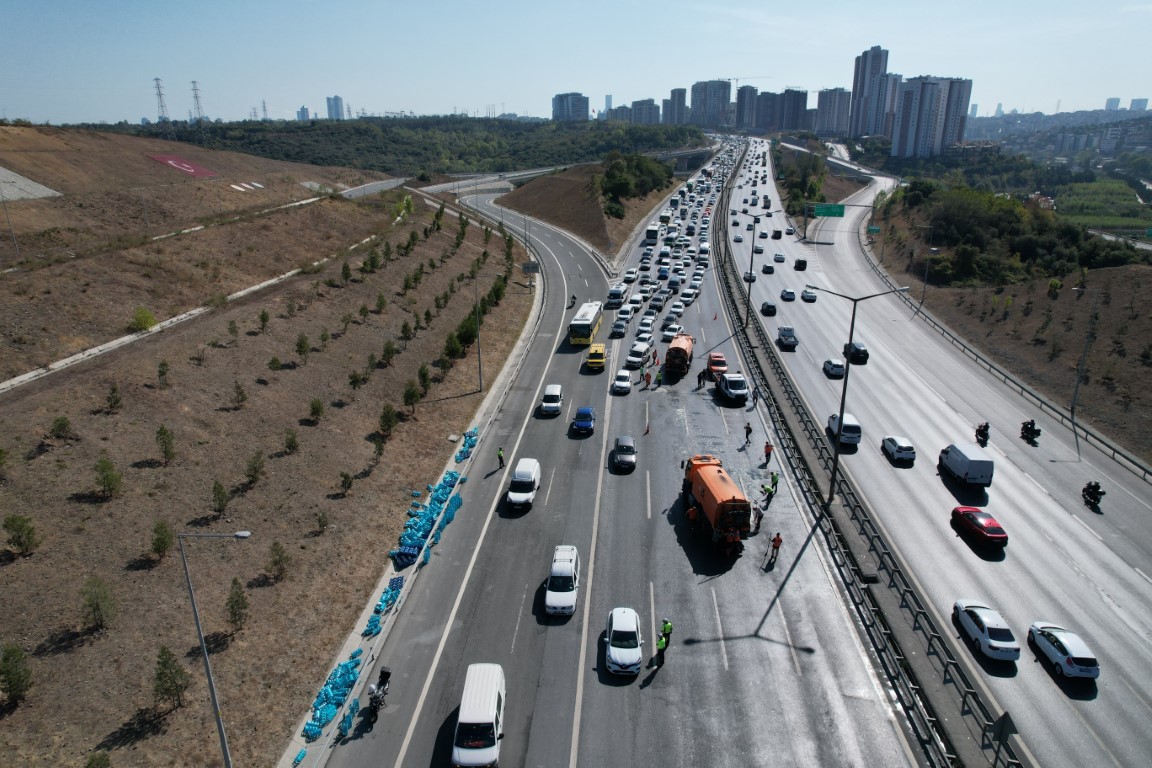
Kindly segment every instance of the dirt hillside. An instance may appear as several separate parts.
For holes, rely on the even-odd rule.
[[[58,160],[9,151],[0,164],[67,193],[51,201],[9,203],[21,244],[52,228],[55,216],[73,216],[79,231],[62,233],[88,246],[74,258],[25,262],[0,276],[1,378],[123,334],[135,306],[149,307],[159,319],[209,303],[209,314],[0,396],[0,512],[28,518],[39,542],[26,557],[0,541],[0,641],[24,652],[33,683],[22,703],[0,700],[0,748],[5,766],[82,766],[95,751],[107,751],[114,766],[214,766],[221,762],[179,556],[152,552],[154,525],[164,523],[175,532],[255,532],[250,540],[189,541],[189,562],[236,765],[272,765],[327,674],[334,654],[366,602],[406,519],[412,492],[434,482],[459,445],[447,439],[470,427],[483,395],[478,393],[475,348],[449,368],[438,367],[447,334],[472,312],[473,284],[483,296],[506,267],[503,238],[472,222],[457,250],[458,218],[449,211],[437,230],[432,209],[417,201],[412,214],[396,220],[405,193],[396,191],[354,202],[334,198],[266,215],[234,207],[207,228],[154,243],[140,240],[141,211],[124,188],[99,189],[50,173]],[[528,316],[534,293],[514,274],[502,300],[492,306],[483,324],[484,368],[499,369]],[[152,692],[160,647],[171,648],[191,681],[182,707],[158,706]],[[99,145],[105,167],[128,166],[153,149],[135,143],[46,130],[42,141]],[[188,181],[171,190],[169,229],[195,226],[174,212],[201,210],[203,188]],[[227,294],[327,256],[326,265],[239,301],[219,301]],[[112,612],[103,629],[93,626],[81,594],[91,578],[109,594]],[[236,578],[251,606],[239,632],[229,625],[224,603]],[[402,392],[427,365],[429,389],[413,410],[404,406]],[[179,146],[177,153],[215,170],[239,159]],[[93,468],[105,458],[120,477],[119,490],[106,495]],[[359,175],[297,166],[298,178],[352,182]],[[379,430],[385,403],[400,411],[400,422],[387,438]],[[274,543],[289,557],[283,580],[276,580],[270,560]],[[173,456],[166,462],[156,436],[161,426],[172,434]],[[286,182],[272,185],[286,199],[310,195]],[[213,512],[214,482],[226,493],[223,513]],[[373,251],[383,263],[374,271],[362,267]],[[96,162],[78,150],[76,165]],[[525,261],[517,247],[510,262]]]

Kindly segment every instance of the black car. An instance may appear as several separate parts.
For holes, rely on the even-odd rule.
[[[764,301],[761,305],[760,310],[761,314],[765,316],[775,316],[777,312],[775,303],[768,301]]]
[[[854,341],[850,344],[845,344],[843,348],[845,357],[853,364],[862,364],[867,363],[869,356],[869,351],[863,343],[858,341]]]
[[[802,271],[806,270],[807,266],[807,259],[797,258],[794,263],[794,269],[797,271]]]
[[[763,264],[761,270],[763,274],[774,274],[774,266],[771,264]]]

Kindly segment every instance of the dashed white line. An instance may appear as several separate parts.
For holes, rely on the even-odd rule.
[[[651,481],[650,474],[647,470],[645,473],[646,491],[646,516],[649,521],[652,517],[652,505],[651,501],[652,497],[651,490]]]
[[[721,620],[715,590],[716,589],[710,588],[718,632],[719,644],[723,666],[725,671],[729,670],[729,665]]]
[[[1134,567],[1135,572],[1140,576],[1151,584],[1152,584],[1152,579],[1139,568],[1138,567]]]
[[[1097,533],[1090,528],[1087,524],[1077,517],[1072,517],[1072,519],[1080,525],[1093,536],[1099,541],[1103,541],[1102,537]]]
[[[524,605],[526,600],[528,589],[526,585],[522,598],[520,610],[518,611],[516,624],[515,624],[510,651],[514,653],[516,639],[518,634],[518,629],[522,618],[524,614]]]

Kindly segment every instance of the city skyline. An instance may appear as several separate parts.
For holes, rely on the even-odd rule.
[[[813,13],[765,9],[741,0],[710,8],[673,0],[653,9],[592,1],[560,24],[550,11],[520,0],[482,9],[451,0],[432,10],[407,6],[388,8],[359,0],[324,7],[302,2],[227,4],[215,0],[192,8],[128,0],[107,8],[69,0],[9,8],[10,42],[0,52],[0,117],[42,123],[115,122],[157,118],[154,78],[161,78],[170,117],[184,120],[193,108],[191,81],[198,81],[205,116],[238,121],[266,109],[269,118],[293,120],[303,105],[314,116],[327,114],[325,99],[337,93],[354,115],[391,113],[550,116],[552,96],[570,91],[584,94],[598,113],[608,94],[619,105],[654,99],[659,106],[672,90],[711,80],[730,80],[733,101],[742,85],[780,94],[791,87],[808,91],[810,109],[822,89],[852,89],[855,57],[875,45],[889,51],[887,71],[909,77],[969,78],[979,117],[997,110],[1055,113],[1104,108],[1108,98],[1118,98],[1121,108],[1152,94],[1138,61],[1142,32],[1152,20],[1152,2],[1138,2],[1086,17],[1080,4],[1054,0],[1041,13],[978,0],[937,29],[909,1],[878,0],[863,19],[856,5],[830,0]],[[636,35],[620,34],[605,27],[607,21]]]

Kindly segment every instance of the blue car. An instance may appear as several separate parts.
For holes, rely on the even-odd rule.
[[[585,406],[577,408],[572,424],[572,428],[575,433],[580,434],[591,434],[594,432],[596,416],[594,408]]]

